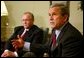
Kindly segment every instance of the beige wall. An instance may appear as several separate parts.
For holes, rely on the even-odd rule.
[[[82,12],[80,8],[79,10],[80,6],[80,1],[70,1],[70,20],[69,21],[80,31],[83,35],[83,10]]]
[[[22,16],[23,12],[28,11],[32,12],[34,14],[35,18],[35,24],[39,26],[40,27],[47,27],[47,21],[46,23],[47,19],[48,15],[47,16],[48,12],[47,14],[48,11],[47,11],[49,7],[49,1],[5,1],[6,4],[8,9],[9,14],[8,18],[9,16],[9,23],[10,27],[14,27],[18,25],[21,25],[21,14]]]
[[[49,27],[50,31],[49,32],[50,34],[51,29],[49,25],[48,14],[49,5],[50,5],[49,1],[5,1],[8,11],[9,15],[8,16],[8,23],[9,23],[8,27],[11,28],[15,28],[13,27],[21,25],[21,14],[22,16],[23,12],[28,11],[30,11],[34,14],[35,18],[35,24],[40,27],[47,28],[45,27]],[[71,23],[72,24],[82,33],[83,33],[83,11],[79,10],[81,9],[78,10],[78,8],[80,1],[70,1],[70,20],[69,20]],[[11,36],[9,35],[11,34],[7,35],[7,38]]]

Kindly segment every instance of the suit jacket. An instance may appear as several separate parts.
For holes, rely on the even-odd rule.
[[[51,51],[51,45],[52,41],[50,38],[49,40],[47,44],[46,44],[41,48],[45,49],[43,50],[44,52],[48,52],[50,57],[79,57],[83,55],[82,50],[83,52],[83,37],[79,31],[68,22],[63,28],[61,31],[61,32],[58,37],[57,40],[57,42],[58,46],[57,44],[53,51]],[[53,34],[52,33],[52,35],[53,35]],[[47,48],[44,48],[45,47]],[[44,50],[45,50],[46,51],[44,51]]]
[[[25,36],[24,37],[25,40],[24,41],[32,43],[30,45],[30,52],[31,50],[31,46],[34,44],[36,44],[40,43],[41,45],[43,38],[43,30],[42,30],[35,25],[34,25],[28,30],[30,31],[27,31]],[[11,40],[13,39],[17,39],[17,35],[19,34],[20,36],[23,32],[24,30],[24,27],[22,26],[17,26],[19,27],[15,27],[13,35],[9,38],[8,43],[7,41],[6,49],[13,51],[14,51],[14,49],[11,43],[12,43]],[[22,47],[21,49],[17,49],[19,50],[17,51],[20,56],[24,53],[23,52]]]

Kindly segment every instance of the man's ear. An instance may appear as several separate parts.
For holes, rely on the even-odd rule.
[[[64,21],[65,23],[68,19],[68,15],[64,15]]]

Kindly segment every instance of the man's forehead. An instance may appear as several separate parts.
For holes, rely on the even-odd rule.
[[[61,12],[61,11],[60,7],[52,7],[54,8],[50,8],[49,11],[49,12],[53,12],[56,13]]]
[[[48,10],[53,10],[60,11],[61,10],[60,7],[53,7]]]
[[[25,14],[21,17],[24,18],[31,18],[31,15],[29,14]]]

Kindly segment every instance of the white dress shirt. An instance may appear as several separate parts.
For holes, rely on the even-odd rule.
[[[56,37],[56,41],[58,37],[61,31],[62,30],[55,30]]]

